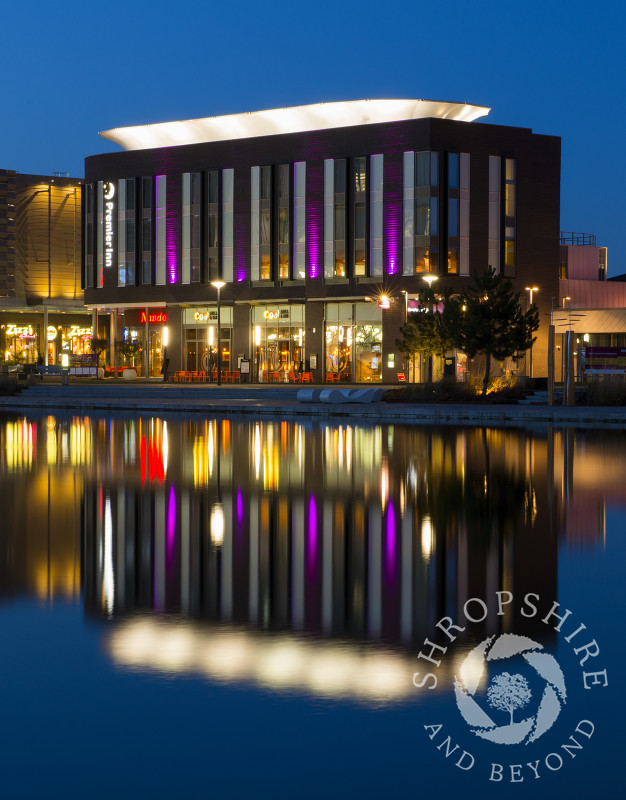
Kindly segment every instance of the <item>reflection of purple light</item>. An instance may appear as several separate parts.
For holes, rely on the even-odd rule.
[[[236,504],[236,510],[237,522],[240,527],[243,523],[244,513],[244,509],[243,498],[242,494],[241,487],[238,487],[237,491]]]
[[[388,584],[395,583],[397,571],[397,544],[396,535],[395,514],[393,500],[389,499],[387,510],[386,541],[385,542],[385,572]]]
[[[173,560],[176,531],[176,502],[174,485],[170,486],[167,517],[166,546],[166,567],[169,574]]]
[[[312,494],[309,501],[308,518],[307,545],[306,555],[307,569],[307,577],[311,580],[315,578],[317,567],[317,511],[315,499]]]
[[[308,278],[313,279],[319,278],[321,258],[322,236],[322,219],[323,209],[320,199],[323,195],[323,164],[317,165],[313,164],[307,166],[306,209],[306,260],[308,268]]]

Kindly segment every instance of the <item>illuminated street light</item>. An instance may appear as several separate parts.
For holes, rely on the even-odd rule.
[[[169,341],[169,334],[168,327],[164,325],[162,333],[163,355],[162,374],[163,372],[163,381],[167,383],[167,371],[168,365],[167,352],[167,348]]]
[[[217,289],[217,385],[221,386],[221,334],[220,311],[220,297],[221,289],[226,285],[224,281],[219,280],[211,281],[211,285]]]
[[[427,282],[432,287],[432,283],[438,280],[438,275],[437,275],[433,273],[424,273],[426,274],[422,275],[422,279]]]
[[[533,378],[533,347],[531,342],[529,353],[529,377]],[[530,297],[529,308],[533,306],[533,296],[534,292],[538,292],[539,288],[535,286],[530,287],[525,287],[525,290],[529,292]]]

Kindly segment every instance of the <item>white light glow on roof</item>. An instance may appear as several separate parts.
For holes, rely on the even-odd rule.
[[[110,129],[99,134],[104,138],[113,141],[126,150],[134,150],[223,141],[290,133],[294,133],[425,118],[436,118],[470,122],[489,113],[490,108],[470,104],[407,99],[392,99],[388,100],[364,100],[326,103],[221,116]]]

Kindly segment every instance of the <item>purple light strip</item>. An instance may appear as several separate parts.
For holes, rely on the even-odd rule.
[[[384,261],[388,275],[394,275],[398,273],[400,266],[401,239],[403,223],[402,214],[402,161],[392,161],[386,157],[384,168],[384,184],[386,188],[384,192],[383,217],[383,235]]]
[[[322,250],[323,214],[323,162],[318,165],[307,165],[306,186],[306,240],[305,244],[306,254],[307,274],[310,279],[319,278]]]

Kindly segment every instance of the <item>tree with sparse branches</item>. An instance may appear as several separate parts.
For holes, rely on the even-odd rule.
[[[537,339],[532,335],[539,327],[539,311],[534,302],[526,312],[522,311],[520,303],[520,292],[515,292],[512,282],[489,267],[487,271],[481,275],[475,273],[471,284],[463,299],[464,308],[462,321],[457,330],[456,346],[465,352],[470,359],[481,352],[487,358],[483,380],[483,394],[486,394],[489,381],[491,356],[500,362],[509,356],[518,362]]]
[[[446,289],[437,294],[430,286],[421,291],[419,297],[421,308],[417,312],[412,314],[400,330],[401,338],[396,340],[396,346],[407,358],[411,358],[420,353],[429,358],[438,354],[442,359],[447,352],[456,346],[459,302],[457,298],[452,297],[452,290]],[[432,371],[429,367],[428,376],[428,382],[432,382]]]
[[[520,673],[512,675],[507,672],[504,672],[494,678],[487,692],[487,699],[490,705],[498,710],[510,713],[510,724],[513,724],[513,715],[515,710],[521,708],[527,704],[531,698],[531,691],[525,678]]]

